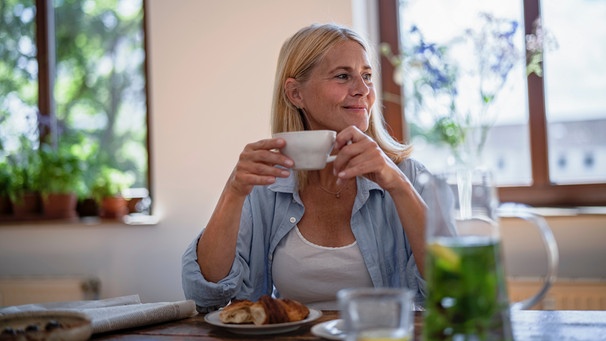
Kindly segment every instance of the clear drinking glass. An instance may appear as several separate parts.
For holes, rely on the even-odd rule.
[[[341,290],[337,293],[341,315],[344,322],[344,326],[348,341],[409,341],[413,339],[414,322],[413,318],[414,314],[413,307],[414,292],[404,288],[353,288]]]

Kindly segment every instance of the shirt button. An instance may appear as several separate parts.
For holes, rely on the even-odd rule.
[[[296,222],[296,218],[294,217],[290,217],[290,221],[291,223],[295,223]]]

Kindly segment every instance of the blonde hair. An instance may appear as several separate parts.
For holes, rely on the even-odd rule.
[[[308,80],[311,72],[331,47],[345,41],[354,41],[361,45],[364,50],[370,54],[370,47],[362,37],[351,29],[335,24],[315,24],[310,26],[302,28],[283,44],[278,59],[273,95],[271,129],[272,133],[306,130],[306,123],[301,111],[288,99],[285,89],[285,83],[288,78],[293,78],[300,82],[304,82]],[[388,157],[397,164],[409,156],[412,151],[410,146],[398,142],[387,132],[382,114],[375,103],[370,112],[370,122],[366,134],[375,140]],[[301,170],[298,175],[300,190],[307,183],[307,173]]]

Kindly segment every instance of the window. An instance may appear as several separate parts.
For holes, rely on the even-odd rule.
[[[27,149],[37,149],[40,142],[56,145],[77,143],[86,165],[80,195],[86,196],[97,172],[104,166],[131,175],[131,189],[141,189],[134,196],[146,197],[149,192],[148,118],[144,16],[144,0],[117,0],[103,1],[81,0],[3,0],[0,6],[0,157],[17,156]]]
[[[536,33],[533,24],[540,17],[555,46],[543,54],[542,77],[533,74],[526,76],[524,64],[512,68],[506,86],[494,103],[497,119],[489,134],[485,149],[485,161],[495,173],[498,182],[501,201],[515,201],[537,206],[561,206],[606,205],[606,140],[600,132],[606,128],[606,97],[600,95],[606,91],[606,67],[600,61],[606,57],[606,45],[595,43],[606,39],[606,24],[598,20],[596,25],[582,25],[579,21],[606,16],[606,3],[585,0],[566,0],[540,3],[536,0],[526,0],[522,3],[497,1],[488,1],[476,3],[438,0],[391,0],[379,2],[380,29],[381,41],[399,49],[410,43],[413,25],[428,42],[445,43],[455,34],[478,22],[478,13],[486,13],[518,23],[520,28],[511,41],[523,52],[526,35]],[[424,119],[435,124],[437,109],[419,113],[407,102],[413,95],[405,80],[402,89],[393,79],[394,68],[386,58],[382,58],[382,83],[386,120],[396,138],[412,143],[415,147],[414,157],[421,159],[430,169],[443,167],[448,156],[448,151],[430,143],[420,133]]]

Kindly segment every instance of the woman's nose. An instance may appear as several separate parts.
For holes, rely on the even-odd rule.
[[[354,78],[352,86],[352,91],[354,96],[358,95],[362,95],[364,96],[369,94],[370,90],[370,86],[362,76],[360,76]]]

